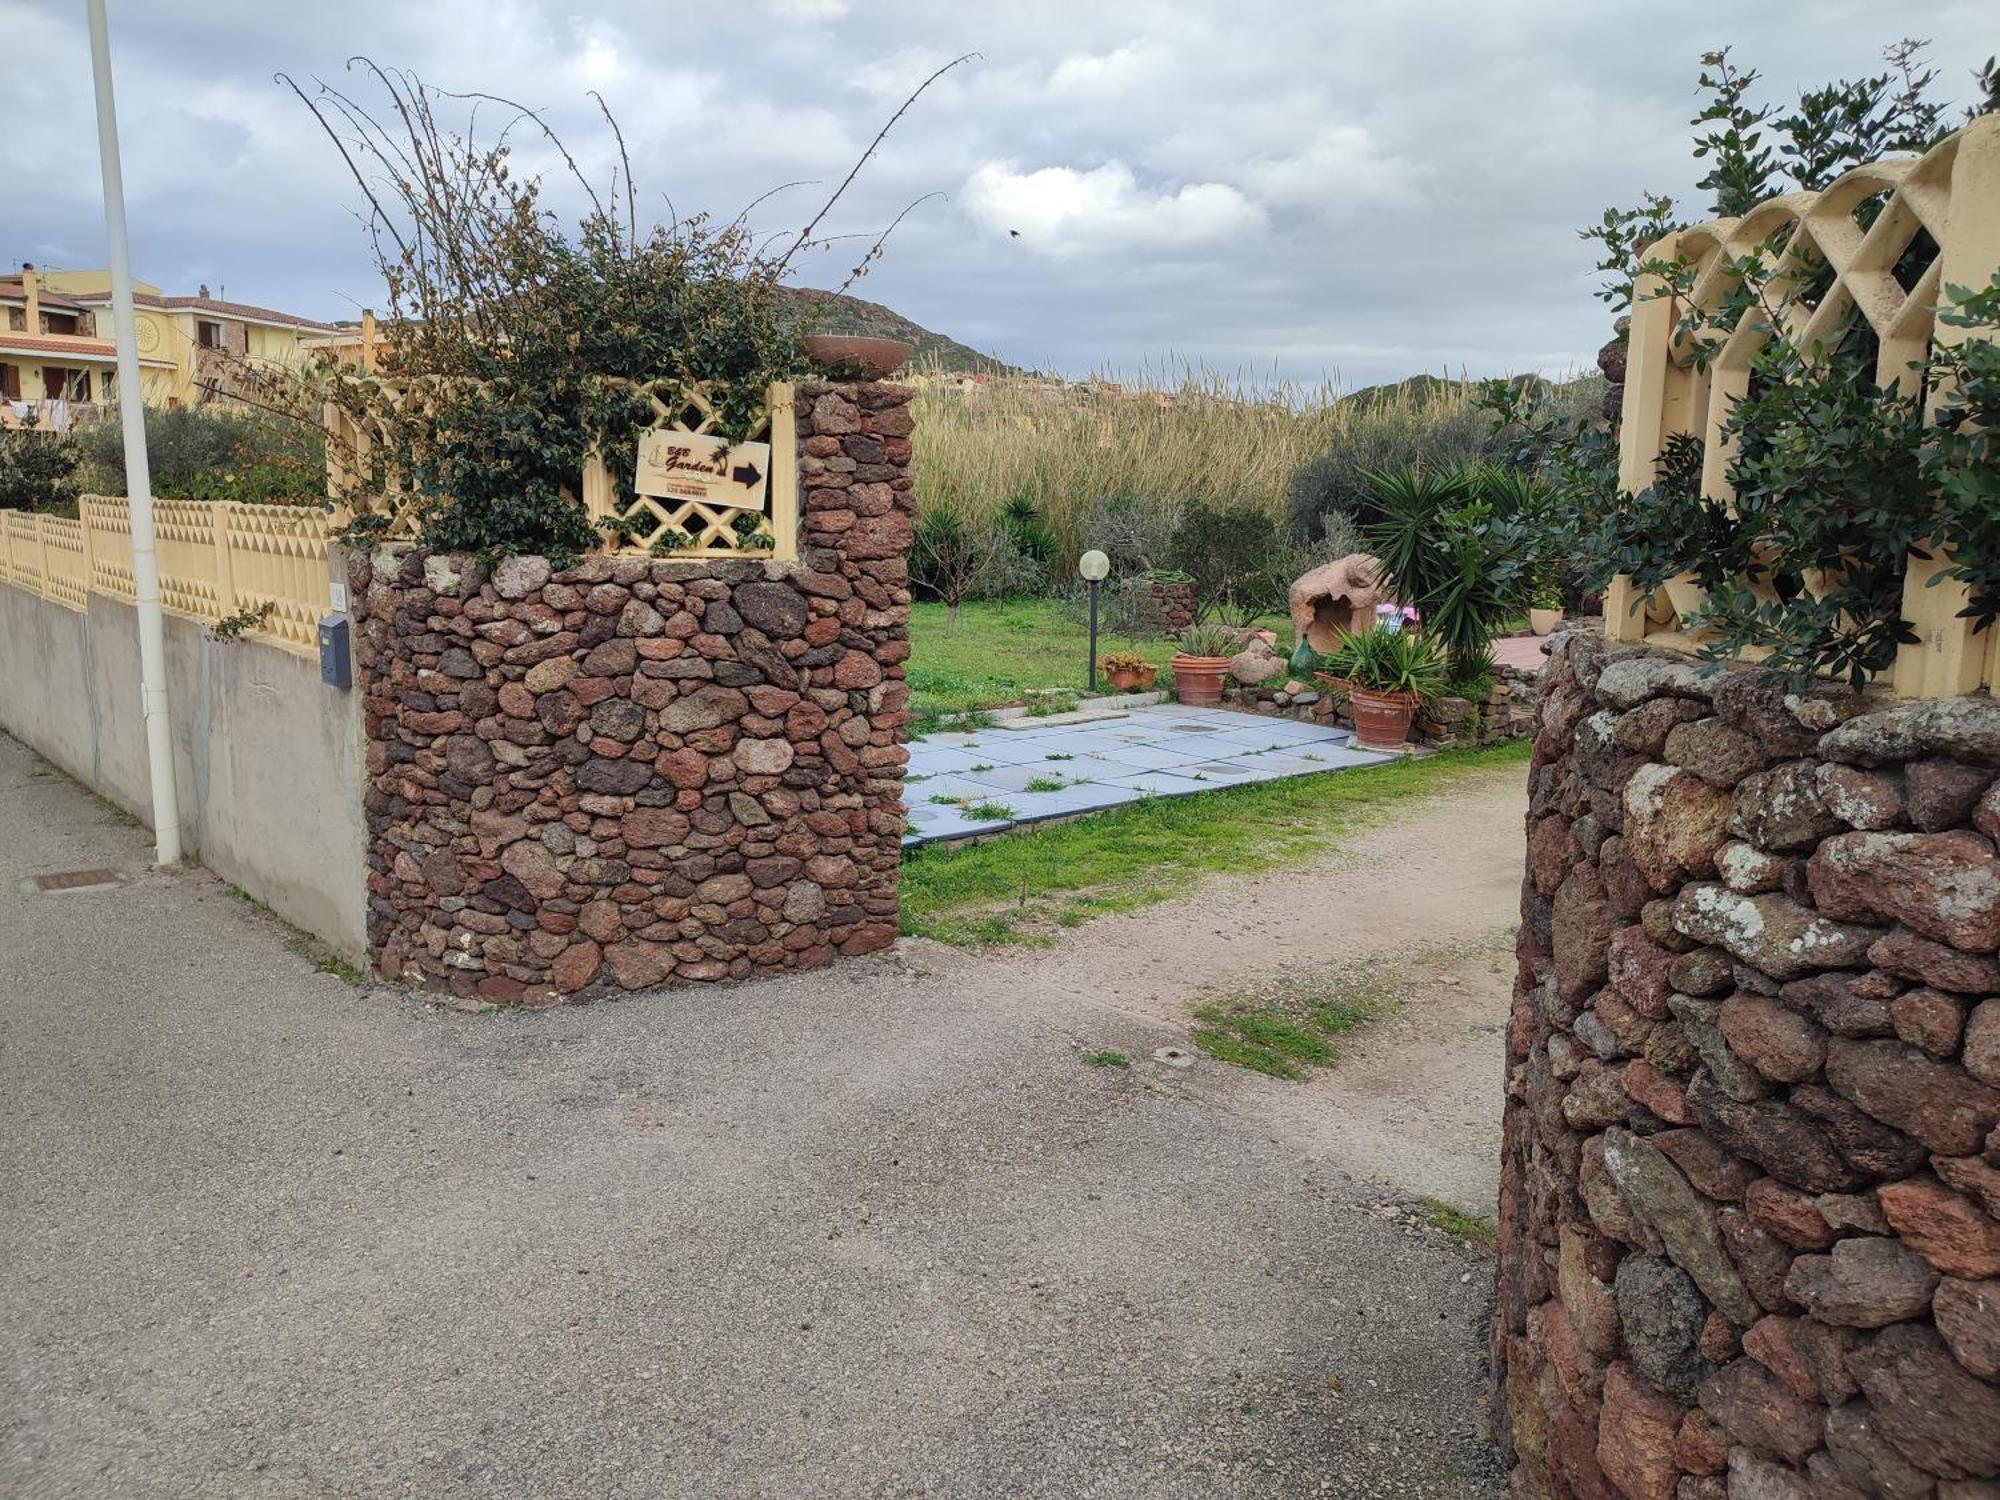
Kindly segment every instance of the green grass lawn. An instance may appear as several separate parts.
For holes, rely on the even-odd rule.
[[[906,853],[901,875],[902,931],[959,945],[1045,941],[1052,928],[1076,926],[1095,915],[1136,909],[1182,894],[1208,874],[1259,872],[1325,850],[1346,834],[1378,822],[1396,806],[1484,768],[1524,768],[1531,747],[1525,739],[1484,750],[1470,750],[1181,797],[1148,799],[1076,820],[957,848],[922,848]]]
[[[1089,635],[1087,622],[1070,617],[1054,599],[1023,599],[967,603],[955,626],[948,624],[945,605],[923,601],[913,605],[910,628],[912,654],[906,671],[917,718],[1022,703],[1032,691],[1057,689],[1083,693],[1089,682]],[[1098,657],[1114,651],[1133,652],[1164,669],[1176,649],[1170,640],[1099,633]],[[1290,649],[1289,623],[1273,617],[1258,622],[1279,630],[1281,651]]]

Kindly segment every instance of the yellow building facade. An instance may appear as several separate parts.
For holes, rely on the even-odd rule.
[[[90,423],[117,399],[108,270],[40,270],[30,265],[0,279],[0,425]],[[135,326],[144,401],[157,406],[194,405],[254,390],[259,376],[300,364],[311,348],[343,333],[339,327],[271,309],[209,296],[206,286],[193,296],[169,296],[152,284],[134,283]]]

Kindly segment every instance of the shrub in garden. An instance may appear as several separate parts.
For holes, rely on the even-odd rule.
[[[780,282],[855,174],[851,173],[799,232],[771,245],[741,215],[722,223],[702,215],[641,227],[629,158],[607,109],[616,170],[603,194],[540,115],[506,104],[508,123],[492,144],[440,123],[434,109],[440,98],[504,104],[484,95],[448,94],[405,72],[384,71],[364,59],[356,61],[387,97],[380,114],[338,90],[296,91],[338,146],[370,208],[367,222],[392,311],[380,368],[424,399],[398,404],[374,382],[334,377],[334,399],[387,429],[385,448],[422,489],[421,534],[430,546],[491,552],[580,553],[598,542],[576,496],[587,457],[599,454],[615,486],[633,471],[638,431],[653,413],[631,382],[661,382],[670,390],[704,387],[719,434],[741,439],[755,423],[769,385],[803,370],[799,303]],[[538,132],[589,207],[571,231],[543,205],[540,179],[516,172],[506,136]],[[865,268],[880,250],[879,241],[860,258]]]
[[[947,626],[956,625],[962,604],[968,599],[1008,597],[1032,591],[1033,584],[1045,575],[1041,565],[1021,551],[1010,528],[987,519],[967,517],[954,507],[940,506],[920,515],[915,525],[913,545],[909,560],[911,586],[920,597],[932,597],[947,604]]]
[[[1119,580],[1171,568],[1177,511],[1162,502],[1144,500],[1134,495],[1106,495],[1092,500],[1079,511],[1078,524],[1081,545],[1078,552],[1092,548],[1105,551],[1111,565],[1110,579]]]
[[[25,430],[0,430],[0,510],[12,509],[74,515],[79,489],[76,477],[81,457],[73,437]]]
[[[1285,571],[1291,554],[1275,514],[1252,506],[1218,508],[1195,502],[1184,508],[1172,540],[1174,566],[1191,577],[1202,609],[1220,607],[1256,614],[1282,607],[1291,578]]]
[[[1027,496],[1015,496],[1002,510],[1000,524],[1010,536],[1018,553],[1047,572],[1053,563],[1059,546],[1059,540],[1038,505]]]
[[[1480,461],[1493,451],[1493,421],[1477,407],[1469,387],[1436,381],[1416,388],[1398,389],[1366,402],[1343,403],[1343,417],[1329,434],[1329,447],[1294,470],[1286,490],[1286,519],[1294,536],[1318,537],[1328,516],[1340,515],[1364,530],[1381,518],[1368,476],[1379,471],[1415,466],[1446,470]]]
[[[287,504],[319,504],[326,491],[324,440],[315,422],[270,412],[214,404],[146,411],[146,447],[153,494],[165,498]],[[78,443],[84,462],[82,481],[87,491],[120,496],[127,492],[121,424],[108,420],[79,434]]]

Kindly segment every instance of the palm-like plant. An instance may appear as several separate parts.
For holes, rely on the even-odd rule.
[[[1365,476],[1384,519],[1369,529],[1369,538],[1397,599],[1420,610],[1426,632],[1436,638],[1451,656],[1476,656],[1488,647],[1498,626],[1522,607],[1527,579],[1535,561],[1531,526],[1498,489],[1489,497],[1490,475],[1476,468],[1435,471],[1414,467],[1398,471],[1374,471]]]
[[[1351,687],[1379,694],[1405,696],[1422,702],[1440,696],[1448,685],[1449,665],[1435,638],[1405,630],[1377,626],[1369,631],[1343,635],[1334,651],[1322,658],[1321,670]]]

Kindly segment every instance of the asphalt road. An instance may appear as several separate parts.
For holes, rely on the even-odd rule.
[[[1367,1190],[1150,1059],[1156,1031],[1099,1021],[1095,1040],[1140,1054],[1131,1070],[1084,1068],[1070,1035],[1018,992],[992,992],[976,962],[930,974],[871,960],[803,979],[534,1014],[467,1016],[321,974],[287,949],[287,934],[201,872],[147,875],[148,838],[3,737],[0,744],[0,1494],[28,1497],[214,1497],[1405,1496],[1450,1500],[1498,1494],[1477,1411],[1490,1266],[1476,1254],[1381,1216]],[[105,894],[26,894],[26,876],[107,864],[134,878]]]

